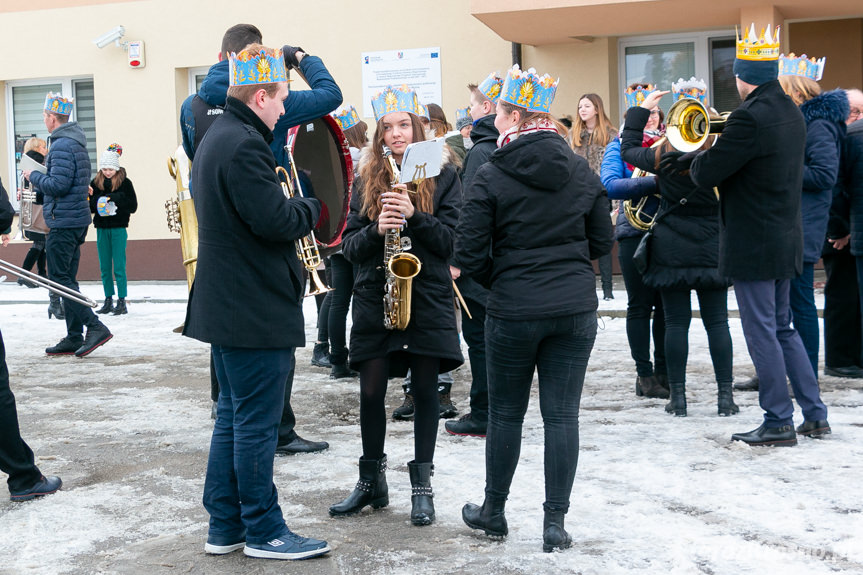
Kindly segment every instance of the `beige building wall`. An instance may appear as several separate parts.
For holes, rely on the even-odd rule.
[[[820,83],[823,89],[831,89],[836,87],[851,88],[863,88],[863,18],[793,23],[789,26],[789,49],[799,55],[804,53],[817,58],[826,57],[824,75]]]
[[[470,15],[467,1],[445,0],[432,4],[416,0],[401,1],[397,10],[382,10],[373,5],[347,0],[321,0],[314,2],[275,2],[255,5],[219,0],[143,0],[116,3],[68,2],[43,3],[70,7],[30,11],[0,12],[0,52],[11,56],[0,60],[0,102],[6,112],[4,81],[91,75],[94,81],[98,150],[117,140],[125,147],[122,162],[136,188],[140,208],[130,221],[129,240],[174,239],[179,237],[167,230],[163,202],[174,195],[175,185],[166,172],[166,159],[180,143],[179,105],[188,94],[188,69],[216,63],[223,32],[234,23],[249,22],[261,28],[265,44],[279,48],[286,43],[303,47],[310,53],[321,57],[343,91],[345,101],[354,104],[362,114],[361,52],[441,46],[442,106],[453,122],[456,108],[468,105],[467,83],[480,81],[492,70],[503,70],[510,65],[511,46]],[[143,40],[146,44],[146,68],[130,69],[125,51],[112,45],[99,49],[91,41],[119,24],[126,28],[125,40]],[[7,184],[9,170],[9,121],[2,124],[0,142],[0,173]],[[305,88],[302,80],[294,80],[292,89]],[[96,241],[91,229],[90,240]]]

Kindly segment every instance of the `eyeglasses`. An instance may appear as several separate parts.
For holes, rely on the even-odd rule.
[[[658,110],[651,110],[650,115],[651,116],[658,116],[660,113],[660,111]]]
[[[850,111],[850,116],[852,117],[856,117],[863,116],[863,109],[855,108],[851,108]]]

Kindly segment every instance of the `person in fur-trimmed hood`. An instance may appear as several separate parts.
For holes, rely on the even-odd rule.
[[[822,92],[818,83],[809,77],[794,75],[779,75],[779,81],[784,91],[800,108],[806,122],[806,141],[803,172],[801,207],[803,232],[803,272],[791,280],[790,301],[794,325],[800,335],[817,380],[820,336],[819,323],[814,296],[814,265],[819,259],[826,234],[832,200],[832,191],[838,176],[841,148],[843,144],[846,130],[845,121],[849,113],[849,101],[844,89]]]
[[[410,367],[415,408],[414,425],[415,459],[408,463],[412,492],[411,523],[426,526],[435,520],[431,480],[439,414],[438,374],[450,371],[463,364],[453,305],[453,292],[449,266],[461,201],[461,189],[457,171],[446,156],[440,174],[415,185],[391,184],[393,173],[383,147],[388,148],[396,165],[400,164],[408,144],[426,140],[419,114],[421,107],[415,93],[405,86],[383,90],[372,102],[378,124],[372,141],[362,152],[341,251],[357,270],[353,294],[353,324],[350,341],[350,367],[360,372],[360,417],[362,446],[357,487],[346,499],[330,507],[331,516],[353,515],[369,504],[375,509],[389,505],[384,447],[386,431],[385,399],[388,377],[404,377]],[[422,267],[412,281],[410,321],[405,329],[387,329],[384,324],[385,264],[385,236],[389,230],[400,230],[402,240],[411,240],[410,253],[419,258]]]

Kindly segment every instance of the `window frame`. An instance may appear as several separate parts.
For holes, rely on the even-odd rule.
[[[207,74],[211,66],[199,66],[188,69],[188,95],[195,95],[197,92],[197,77],[200,76],[206,77]]]
[[[52,77],[18,80],[9,80],[5,82],[6,114],[6,135],[8,155],[8,172],[4,181],[10,183],[6,186],[11,202],[17,213],[20,204],[17,200],[18,172],[15,154],[15,134],[13,90],[15,88],[48,84],[60,84],[62,94],[67,95],[74,93],[73,84],[78,81],[86,81],[95,82],[94,77],[89,75],[77,75],[73,76]],[[77,121],[77,105],[73,105],[73,110],[69,121]]]
[[[711,40],[734,38],[735,34],[734,29],[714,29],[708,31],[622,37],[618,39],[618,101],[620,116],[622,117],[627,108],[623,92],[627,86],[626,79],[626,48],[666,44],[692,42],[694,47],[694,62],[695,78],[712,79],[711,60]],[[708,84],[708,100],[713,102],[713,87],[712,82]],[[659,89],[670,90],[670,86],[660,86]]]

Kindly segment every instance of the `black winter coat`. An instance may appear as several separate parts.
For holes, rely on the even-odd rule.
[[[91,181],[90,186],[93,190],[89,200],[91,213],[93,214],[93,224],[95,228],[127,228],[131,214],[136,212],[138,205],[133,183],[125,175],[125,168],[120,168],[125,179],[117,190],[111,191],[111,180],[105,178],[101,188],[96,185],[96,180]],[[103,196],[114,202],[117,208],[116,213],[112,216],[102,216],[98,214],[97,206],[99,198]]]
[[[612,226],[608,213],[608,200],[600,180],[590,169],[586,160],[577,156],[561,136],[552,132],[540,132],[522,135],[494,152],[488,163],[482,166],[465,192],[465,200],[456,236],[457,259],[464,271],[491,289],[487,309],[488,315],[506,319],[542,319],[596,310],[595,274],[590,261],[610,252],[613,244]]]
[[[364,360],[390,356],[390,377],[404,377],[409,366],[402,351],[420,355],[440,358],[440,373],[451,371],[463,363],[456,322],[449,262],[453,252],[453,238],[461,203],[461,188],[456,169],[452,164],[446,164],[436,178],[432,215],[416,210],[400,235],[411,238],[412,246],[410,252],[420,259],[422,268],[412,282],[411,320],[406,330],[389,330],[384,327],[384,298],[385,280],[384,257],[384,237],[377,233],[377,223],[361,213],[364,188],[360,177],[355,180],[348,218],[342,241],[342,255],[353,264],[356,273],[352,305],[352,327],[350,339],[350,365],[356,369]],[[370,145],[364,149],[360,164],[366,161],[371,149]]]
[[[650,111],[640,107],[632,107],[627,112],[621,145],[623,160],[650,173],[657,173],[658,188],[661,196],[661,202],[658,214],[666,213],[654,227],[649,268],[643,276],[644,283],[656,289],[717,289],[727,287],[731,283],[719,276],[719,204],[714,191],[695,186],[688,174],[667,175],[658,170],[656,164],[656,149],[642,147],[644,127],[649,119]]]
[[[857,120],[848,127],[844,148],[843,163],[844,167],[843,176],[846,191],[850,200],[850,246],[852,255],[859,257],[863,256],[863,120]]]
[[[818,261],[826,235],[830,209],[839,168],[841,150],[846,130],[844,122],[849,113],[849,105],[847,96],[844,90],[835,90],[821,94],[803,103],[800,107],[805,119],[807,127],[801,206],[804,245],[803,263],[814,263]]]
[[[0,234],[8,232],[15,215],[15,212],[9,200],[7,192],[0,179]]]
[[[299,347],[306,344],[302,307],[305,286],[302,267],[296,255],[295,240],[308,234],[320,216],[320,202],[314,198],[286,198],[276,177],[274,157],[268,145],[273,134],[247,105],[229,96],[225,113],[212,124],[201,142],[192,169],[192,177],[196,183],[195,206],[198,223],[199,244],[196,277],[189,296],[184,335],[217,345],[264,349]]]
[[[783,91],[778,81],[774,80],[757,87],[728,118],[722,133],[712,148],[698,155],[691,164],[690,174],[697,185],[709,189],[718,186],[720,193],[720,274],[736,280],[756,281],[794,278],[802,272],[802,251],[801,195],[806,131],[804,119],[799,109]]]

